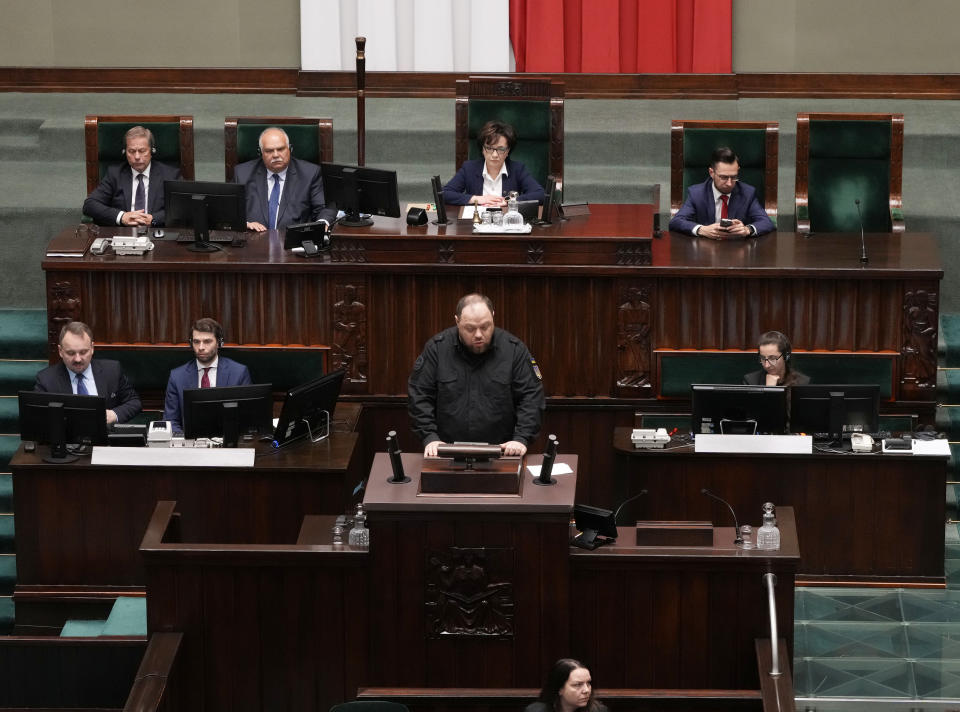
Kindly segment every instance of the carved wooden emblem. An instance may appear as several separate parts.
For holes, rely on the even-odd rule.
[[[931,389],[936,387],[938,325],[937,321],[938,305],[938,295],[934,290],[916,289],[905,292],[903,306],[903,344],[901,349],[902,365],[902,383],[912,385],[917,388]]]
[[[651,351],[650,336],[652,329],[652,313],[650,301],[651,287],[647,285],[628,287],[622,294],[617,312],[618,333],[617,338],[618,359],[617,386],[621,388],[634,389],[648,388],[651,384]]]
[[[80,320],[82,308],[82,303],[74,283],[67,281],[56,281],[50,291],[48,315],[48,344],[56,344],[59,340],[59,332],[64,325],[72,321]]]
[[[635,266],[650,265],[652,262],[651,246],[649,241],[636,241],[638,242],[622,243],[618,244],[616,255],[616,264],[619,266]]]
[[[440,263],[444,263],[451,264],[455,262],[455,246],[453,242],[446,241],[448,242],[439,242],[437,249],[437,258]]]
[[[529,242],[527,245],[527,264],[536,264],[538,265],[543,264],[544,256],[544,244],[541,242]]]
[[[521,82],[508,81],[496,82],[492,93],[497,96],[508,97],[515,97],[524,95],[524,86]]]
[[[331,259],[332,262],[341,262],[362,263],[366,262],[365,248],[361,242],[347,239],[342,239],[334,237],[331,241],[330,249]]]
[[[333,306],[333,329],[334,333],[331,356],[333,370],[342,369],[346,371],[346,381],[352,383],[367,383],[367,320],[365,287],[348,284],[336,285],[336,300]]]
[[[425,603],[426,634],[429,638],[456,637],[512,637],[514,630],[514,611],[513,564],[515,552],[513,548],[468,548],[450,547],[446,551],[427,552]]]

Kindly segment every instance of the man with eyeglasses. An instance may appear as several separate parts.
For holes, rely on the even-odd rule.
[[[686,201],[670,222],[669,230],[719,240],[734,237],[755,237],[773,231],[775,227],[757,198],[755,188],[739,180],[739,159],[732,149],[721,146],[712,153],[708,179],[702,183],[689,186]]]
[[[83,205],[83,213],[92,218],[99,226],[163,226],[165,217],[163,182],[170,180],[181,180],[181,175],[177,168],[152,160],[156,150],[154,137],[151,131],[142,126],[134,126],[125,133],[123,155],[126,162],[109,166],[99,185],[87,198]]]

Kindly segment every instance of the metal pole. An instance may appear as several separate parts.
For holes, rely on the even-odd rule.
[[[770,621],[771,656],[772,664],[770,675],[772,677],[779,677],[781,673],[779,666],[779,645],[776,614],[776,606],[774,590],[776,583],[776,576],[771,573],[766,573],[763,577],[764,583],[767,589],[769,615]]]
[[[365,47],[366,37],[355,37],[357,54],[356,59],[356,77],[357,117],[357,166],[365,166]]]

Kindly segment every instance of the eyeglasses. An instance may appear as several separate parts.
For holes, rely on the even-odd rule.
[[[781,359],[783,355],[781,354],[774,356],[759,356],[758,360],[762,364],[767,363],[773,365],[777,363]]]
[[[715,174],[715,176],[719,181],[724,183],[728,182],[735,183],[740,180],[738,175],[733,176],[729,176],[725,175]]]
[[[508,147],[500,147],[484,146],[484,151],[489,152],[487,153],[503,156],[510,152]]]

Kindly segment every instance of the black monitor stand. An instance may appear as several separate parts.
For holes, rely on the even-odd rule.
[[[207,199],[205,195],[192,195],[192,222],[194,229],[194,242],[189,245],[187,249],[190,251],[207,253],[221,250],[220,247],[209,242],[208,209]]]
[[[236,401],[222,403],[222,427],[223,447],[228,448],[237,448],[239,441],[239,407]]]
[[[375,223],[371,218],[362,216],[359,209],[360,199],[360,189],[358,184],[356,171],[348,170],[343,171],[343,193],[345,197],[345,205],[342,207],[346,215],[337,222],[341,225],[347,227],[362,227],[371,226]]]
[[[47,408],[47,435],[49,442],[49,454],[42,459],[46,462],[57,464],[72,463],[80,458],[76,455],[69,453],[66,446],[66,414],[63,403],[53,402]]]

